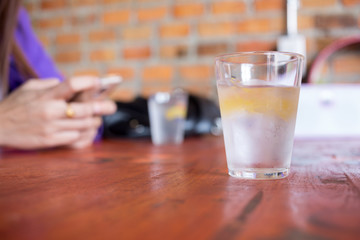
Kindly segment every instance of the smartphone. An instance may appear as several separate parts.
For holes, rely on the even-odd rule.
[[[122,77],[118,75],[106,75],[108,76],[101,77],[100,80],[100,89],[94,95],[95,98],[108,96],[111,91],[113,91],[122,81]]]
[[[79,92],[73,95],[67,102],[78,101],[93,99],[105,98],[109,96],[110,92],[114,90],[122,81],[122,77],[118,75],[107,75],[101,78],[100,79],[100,87],[98,90],[94,91],[93,90],[89,91],[85,91]]]

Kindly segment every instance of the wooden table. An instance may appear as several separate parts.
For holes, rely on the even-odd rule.
[[[222,137],[187,138],[182,146],[154,147],[148,139],[138,140],[111,140],[97,144],[92,148],[81,150],[67,150],[63,149],[29,152],[2,150],[0,160],[0,239],[197,239],[360,239],[360,140],[316,141],[296,141],[290,177],[280,180],[257,181],[238,179],[228,176]]]

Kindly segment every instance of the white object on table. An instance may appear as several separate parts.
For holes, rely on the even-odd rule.
[[[295,134],[295,138],[314,138],[337,137],[360,137],[360,85],[354,84],[304,84],[301,86]]]

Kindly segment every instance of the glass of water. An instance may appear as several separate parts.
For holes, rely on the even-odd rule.
[[[179,144],[183,142],[185,129],[185,121],[187,110],[188,94],[184,91],[180,89],[177,89],[171,92],[159,92],[149,97],[148,106],[150,122],[151,138],[154,145],[173,144]]]
[[[235,177],[250,179],[276,179],[288,176],[291,162],[294,133],[304,57],[300,54],[280,52],[244,52],[217,56],[216,61],[216,72],[218,96],[221,113],[224,140],[229,174]]]

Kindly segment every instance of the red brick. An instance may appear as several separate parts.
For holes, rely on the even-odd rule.
[[[164,3],[168,0],[135,0],[140,4],[151,4],[155,5],[155,4],[159,5],[161,2],[164,6]],[[182,0],[177,0],[180,1]]]
[[[319,52],[330,44],[338,38],[330,37],[316,37],[318,38],[309,39],[310,42],[314,42],[311,44],[313,45],[313,49],[315,52]]]
[[[315,27],[318,28],[327,30],[328,29],[341,28],[352,27],[356,27],[357,25],[357,19],[353,16],[346,14],[327,15],[329,14],[325,15],[319,15],[315,16]]]
[[[71,7],[81,7],[90,6],[94,6],[98,4],[98,0],[74,0],[76,1],[72,0],[74,1],[70,1],[71,5]]]
[[[187,56],[188,52],[188,47],[184,45],[162,45],[160,49],[160,56],[163,58],[181,58]]]
[[[50,41],[49,37],[45,35],[39,35],[41,34],[37,35],[38,38],[42,45],[47,48],[48,47],[50,46]]]
[[[54,28],[59,28],[63,26],[64,24],[64,18],[62,17],[53,17],[49,19],[40,19],[36,21],[35,22],[35,28],[43,29]]]
[[[281,32],[285,31],[285,23],[284,19],[278,18],[263,18],[259,19],[250,19],[242,21],[238,24],[238,32],[241,33],[266,33]]]
[[[137,14],[138,18],[138,21],[142,22],[147,21],[145,22],[151,21],[163,19],[166,16],[167,12],[167,8],[165,7],[156,7],[158,8],[154,8],[142,9],[138,10]]]
[[[200,56],[212,56],[225,53],[228,51],[228,45],[225,43],[211,43],[207,44],[203,43],[204,44],[199,44],[199,46],[197,48],[197,54]]]
[[[255,3],[255,10],[258,11],[274,11],[272,10],[282,11],[286,9],[286,0],[256,0]]]
[[[360,74],[360,55],[348,54],[343,54],[341,55],[337,55],[333,60],[333,68],[335,73],[348,74]]]
[[[329,65],[329,62],[326,61],[326,63],[325,61],[322,67],[321,65],[320,76],[328,76],[326,75],[330,74],[330,69],[331,69]]]
[[[164,24],[164,25],[160,27],[160,37],[164,38],[168,38],[183,37],[188,36],[190,32],[190,27],[188,24],[176,23],[167,23],[169,24]]]
[[[64,8],[66,5],[66,4],[65,0],[55,0],[57,1],[51,0],[42,0],[41,3],[41,9],[44,10],[51,10]]]
[[[302,30],[306,29],[310,29],[314,28],[314,24],[315,25],[313,16],[304,16],[300,15],[299,17],[298,15],[298,29]]]
[[[142,96],[147,97],[148,97],[156,93],[157,92],[168,92],[172,90],[173,89],[170,84],[171,83],[163,83],[160,85],[145,85],[142,90],[141,93]]]
[[[143,46],[141,47],[128,47],[124,48],[123,53],[123,57],[126,59],[146,59],[150,57],[151,53],[150,47],[148,46]]]
[[[121,76],[124,81],[128,81],[133,79],[134,77],[134,69],[130,67],[118,67],[114,68],[109,68],[107,72],[107,74],[116,74]]]
[[[186,81],[203,82],[208,82],[209,80],[213,75],[213,70],[214,72],[212,65],[211,67],[207,65],[188,65],[186,66],[181,66],[179,69],[180,75],[182,80]]]
[[[317,52],[317,44],[315,39],[311,37],[307,37],[306,43],[307,53],[309,53],[307,57],[308,58],[313,59],[312,56],[310,56],[312,53]]]
[[[151,37],[152,32],[150,26],[136,26],[132,27],[128,27],[124,28],[122,36],[122,39],[127,40],[149,40]]]
[[[108,24],[121,24],[128,23],[130,19],[130,11],[128,10],[117,10],[113,11],[107,12],[103,14],[103,23]]]
[[[164,83],[171,82],[171,81],[173,77],[173,73],[174,71],[172,66],[164,65],[157,65],[155,66],[148,66],[143,69],[143,75],[142,77],[144,82],[159,82]]]
[[[79,62],[81,59],[81,55],[80,51],[74,51],[74,50],[72,51],[62,52],[55,55],[55,61],[58,63],[72,63]]]
[[[68,33],[66,34],[60,34],[56,37],[55,42],[56,44],[63,45],[67,45],[78,44],[80,41],[80,35],[76,33]]]
[[[215,22],[213,23],[200,23],[198,27],[198,29],[200,36],[205,36],[203,37],[212,36],[221,36],[230,35],[236,33],[236,25],[232,22]]]
[[[99,42],[108,41],[112,41],[116,39],[116,36],[115,31],[111,30],[96,30],[89,33],[89,40],[92,42]]]
[[[301,3],[301,8],[310,8],[317,7],[321,8],[335,6],[337,4],[337,0],[302,0]]]
[[[99,50],[95,50],[90,53],[90,59],[93,61],[110,61],[115,59],[115,54],[114,50],[110,49],[103,49]]]
[[[31,16],[32,12],[36,9],[36,4],[33,2],[29,2],[27,1],[23,3],[23,4],[26,9],[30,14]]]
[[[271,51],[276,49],[276,41],[249,41],[247,42],[241,42],[236,45],[236,51],[238,52],[257,51]]]
[[[134,89],[130,88],[125,88],[122,86],[118,88],[111,92],[109,97],[113,100],[125,102],[129,102],[133,100],[136,96]]]
[[[212,3],[212,13],[215,14],[238,14],[245,13],[246,11],[246,6],[244,2],[234,1],[220,1],[222,2],[218,2]]]
[[[360,0],[342,0],[343,5],[348,6],[352,6],[359,5],[360,4]]]
[[[117,3],[121,2],[122,3],[129,3],[133,0],[101,0],[104,1],[102,2],[106,4]]]
[[[74,25],[90,25],[95,23],[98,19],[98,15],[97,15],[93,13],[85,13],[87,14],[82,14],[72,15],[70,18],[71,24]]]
[[[204,14],[204,5],[200,3],[190,3],[188,4],[183,4],[174,6],[173,13],[175,17],[179,18],[194,17],[198,17]]]
[[[98,77],[100,75],[98,70],[96,69],[79,69],[74,72],[73,76],[94,76]]]

